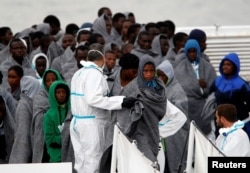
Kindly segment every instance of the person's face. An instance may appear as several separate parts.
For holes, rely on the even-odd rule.
[[[112,18],[112,13],[110,9],[105,9],[104,11],[104,15],[105,13],[111,20]]]
[[[45,77],[45,85],[49,90],[49,88],[53,82],[57,80],[57,79],[56,75],[52,72],[48,72]]]
[[[137,78],[138,73],[138,69],[126,69],[124,70],[125,78],[127,81],[132,81],[136,76]]]
[[[40,77],[42,77],[44,72],[46,69],[46,59],[43,57],[39,57],[37,58],[35,64],[36,62],[35,66],[36,64],[36,69]]]
[[[166,31],[165,31],[168,38],[169,39],[173,37],[174,36],[174,32],[168,27],[166,27]]]
[[[195,61],[197,57],[197,53],[196,49],[192,48],[191,47],[188,51],[188,57],[191,61]]]
[[[67,93],[65,89],[66,88],[57,88],[56,91],[55,96],[58,103],[58,104],[62,105],[60,104],[65,104],[67,100]]]
[[[13,58],[23,58],[25,56],[26,52],[26,50],[27,50],[22,41],[16,41],[12,42],[12,43],[10,47],[10,51],[12,55]]]
[[[45,52],[47,52],[48,48],[50,44],[53,40],[53,36],[51,35],[43,39],[41,39],[41,44],[40,42],[41,49]]]
[[[11,70],[9,71],[8,72],[8,82],[11,88],[14,89],[20,86],[20,84],[21,76],[20,78],[15,70]]]
[[[169,44],[167,39],[160,39],[160,44],[163,57],[164,56],[167,54],[169,48]]]
[[[6,43],[10,43],[8,42],[13,39],[13,34],[11,30],[7,30],[6,34],[5,35],[4,40]]]
[[[52,24],[54,23],[50,24],[51,30],[51,34],[54,35],[55,35],[59,32],[60,28],[54,24]]]
[[[165,73],[160,70],[157,70],[157,76],[160,77],[158,78],[162,80],[165,85],[168,81],[168,78],[166,74],[165,76]]]
[[[80,69],[82,66],[80,63],[81,60],[86,60],[87,59],[88,51],[86,50],[82,50],[78,49],[75,56],[77,63],[77,65]]]
[[[128,35],[129,41],[129,43],[134,44],[134,43],[139,32],[141,27],[137,27],[135,30],[135,32],[131,33]]]
[[[104,46],[105,45],[105,41],[103,37],[101,36],[97,38],[97,43],[98,43]]]
[[[203,38],[200,43],[201,51],[202,52],[204,52],[207,46],[206,42],[206,38]]]
[[[153,64],[146,64],[143,69],[143,76],[146,81],[149,81],[153,79],[155,75],[155,69]]]
[[[122,52],[122,54],[126,54],[131,52],[132,49],[134,49],[134,45],[129,43],[130,44],[121,50]]]
[[[125,21],[125,17],[120,17],[116,24],[115,25],[115,29],[116,27],[117,31],[121,31],[123,22]]]
[[[69,46],[70,47],[75,47],[75,43],[76,45],[75,40],[73,36],[73,35],[68,34],[64,36],[62,40],[62,45],[63,49],[65,49]]]
[[[151,40],[150,36],[146,35],[142,35],[141,38],[138,39],[138,45],[139,45],[141,49],[145,50],[149,50],[151,47],[152,40]]]
[[[105,63],[108,69],[113,69],[115,67],[116,61],[116,55],[113,53],[107,52],[105,55]]]
[[[227,60],[224,60],[222,64],[222,70],[223,74],[229,76],[233,75],[234,70],[234,66],[233,63]]]
[[[184,37],[182,41],[178,41],[176,44],[176,47],[178,50],[185,47],[186,42],[188,38],[189,37]]]
[[[32,48],[35,49],[39,47],[40,45],[40,39],[36,37],[37,38],[35,38],[31,41],[32,45]]]
[[[160,26],[159,29],[160,34],[166,34],[167,36],[167,27],[165,26]]]
[[[132,15],[128,16],[128,20],[129,20],[134,24],[136,20],[135,21],[135,16],[130,16]]]
[[[113,49],[113,51],[115,54],[116,58],[120,58],[122,54],[120,48],[118,46],[114,46],[116,47]]]
[[[155,27],[152,27],[148,29],[148,33],[150,34],[152,41],[154,37],[159,34],[159,29]]]
[[[4,103],[0,103],[0,122],[2,122],[6,113],[6,107]]]
[[[131,33],[128,35],[128,39],[130,44],[134,44],[136,38],[136,34],[135,33]]]
[[[130,21],[124,21],[122,24],[121,35],[126,36],[127,36],[127,32],[128,28],[132,25],[132,22]]]
[[[219,117],[217,111],[215,116],[216,118],[216,123],[217,127],[221,128],[222,127],[223,127],[222,117],[220,115]]]
[[[90,36],[89,34],[81,34],[78,42],[81,43],[82,42],[86,42]]]
[[[109,20],[105,20],[106,28],[108,34],[112,33],[111,32],[112,24],[111,26],[111,21]]]

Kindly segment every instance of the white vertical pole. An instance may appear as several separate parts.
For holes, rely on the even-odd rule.
[[[116,173],[117,163],[116,164],[117,160],[117,143],[118,133],[119,133],[117,125],[115,125],[114,128],[113,143],[112,152],[111,167],[110,173]]]
[[[189,136],[188,147],[187,160],[186,171],[184,172],[188,173],[192,173],[192,164],[193,160],[194,148],[194,134],[195,126],[193,125],[193,121],[191,121],[190,125]]]

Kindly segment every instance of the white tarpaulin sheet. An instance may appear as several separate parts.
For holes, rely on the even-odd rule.
[[[158,171],[152,167],[153,163],[142,154],[137,148],[135,143],[133,142],[131,143],[126,137],[119,129],[115,124],[114,132],[114,136],[113,147],[112,156],[111,173],[115,173],[117,168],[117,172],[122,173],[136,173],[140,172],[147,173],[159,173],[159,171]]]
[[[224,157],[224,156],[215,146],[211,141],[206,138],[194,124],[192,121],[190,125],[189,144],[187,166],[187,173],[193,173],[191,172],[198,173],[207,173],[208,171],[208,157]],[[193,162],[194,159],[194,167],[192,170],[191,166]]]

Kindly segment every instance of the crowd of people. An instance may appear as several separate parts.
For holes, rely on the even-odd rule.
[[[79,26],[74,23],[69,23],[65,29],[61,28],[59,19],[54,15],[47,15],[43,21],[21,31],[13,34],[10,27],[6,26],[0,27],[0,155],[0,163],[36,163],[59,162],[73,162],[73,172],[80,173],[93,173],[110,172],[111,157],[114,125],[117,125],[128,138],[136,141],[138,149],[153,163],[154,168],[163,173],[182,173],[186,165],[188,135],[190,122],[194,121],[203,134],[210,138],[222,153],[228,156],[250,156],[250,121],[248,120],[250,108],[250,85],[239,75],[240,69],[240,59],[236,52],[230,52],[222,58],[219,67],[220,76],[217,74],[206,52],[206,32],[196,27],[189,33],[181,32],[175,33],[175,23],[170,20],[141,23],[137,20],[133,12],[118,12],[113,14],[111,8],[103,7],[97,11],[97,17],[93,23],[86,22]]]

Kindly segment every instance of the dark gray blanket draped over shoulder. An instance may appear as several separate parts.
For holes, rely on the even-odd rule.
[[[5,115],[3,120],[4,126],[3,128],[4,130],[5,139],[7,156],[6,160],[7,162],[9,161],[9,157],[11,152],[14,140],[15,127],[15,123],[14,119],[9,110],[8,105],[6,105],[5,99],[4,101],[6,106],[6,115]],[[1,159],[0,161],[1,163]]]
[[[61,133],[62,141],[62,162],[73,162],[74,164],[74,152],[72,144],[70,137],[70,124],[73,116],[72,115],[71,111],[69,111],[66,118],[64,122],[64,126],[63,129]]]
[[[50,107],[48,99],[48,93],[43,87],[38,94],[39,95],[36,95],[33,101],[33,116],[31,126],[31,139],[33,152],[32,161],[34,163],[41,163],[42,161],[43,154],[44,148],[44,144],[45,138],[44,140],[43,125],[43,121],[44,115],[49,108]]]
[[[51,65],[54,59],[59,56],[63,54],[64,52],[63,48],[56,43],[57,42],[52,41],[49,46],[47,54],[47,56],[49,60],[49,64]]]
[[[131,139],[136,141],[138,148],[148,158],[152,161],[156,161],[158,150],[160,138],[159,134],[158,123],[164,115],[166,111],[166,97],[164,84],[160,80],[156,78],[152,80],[155,84],[155,87],[146,85],[147,81],[143,78],[143,69],[146,63],[150,63],[154,64],[154,60],[148,55],[145,55],[140,62],[139,67],[138,73],[138,77],[136,78],[123,88],[123,92],[120,94],[130,97],[134,97],[138,99],[135,105],[132,109],[127,109],[125,108],[119,111],[114,111],[113,116],[116,116],[117,120],[122,131]]]
[[[207,98],[205,103],[201,114],[201,118],[202,124],[200,126],[201,130],[204,134],[208,134],[212,129],[211,128],[211,122],[213,121],[215,114],[215,110],[217,105],[216,101],[215,94],[213,91],[208,97],[209,98]]]
[[[161,95],[146,89],[144,90],[139,90],[138,88],[134,88],[131,92],[132,87],[131,89],[128,85],[128,90],[124,89],[124,95],[131,96],[132,91],[139,91],[136,93],[134,93],[139,100],[131,110],[129,111],[125,109],[119,112],[119,118],[124,116],[128,117],[130,121],[127,126],[124,130],[125,134],[127,134],[130,139],[136,140],[137,144],[139,150],[144,153],[146,157],[155,162],[157,157],[160,138],[159,134],[158,123],[164,115],[166,111],[166,100],[165,91],[163,87],[160,89],[163,91]],[[135,80],[130,85],[134,85]]]
[[[15,140],[10,157],[10,163],[31,163],[32,159],[32,149],[30,135],[30,124],[31,126],[33,108],[32,107],[33,100],[24,94],[21,94],[21,98],[17,107],[16,118],[16,125]]]
[[[199,69],[199,78],[205,80],[207,84],[207,87],[203,89],[202,93],[200,87],[198,80],[196,76],[193,68],[190,62],[186,57],[184,60],[183,58],[175,68],[175,75],[177,79],[180,83],[184,90],[188,98],[188,116],[190,120],[194,120],[200,128],[201,127],[203,126],[203,123],[201,115],[203,107],[205,104],[206,100],[210,93],[209,89],[211,86],[216,77],[216,73],[214,68],[210,63],[205,60],[201,58],[200,59],[199,66],[198,71]]]
[[[66,118],[64,122],[64,125],[63,129],[61,133],[62,147],[62,157],[61,155],[62,162],[71,162],[72,164],[72,172],[75,173],[76,173],[74,169],[75,158],[74,157],[74,152],[73,147],[70,136],[70,124],[73,116],[72,115],[71,111],[69,111]]]

